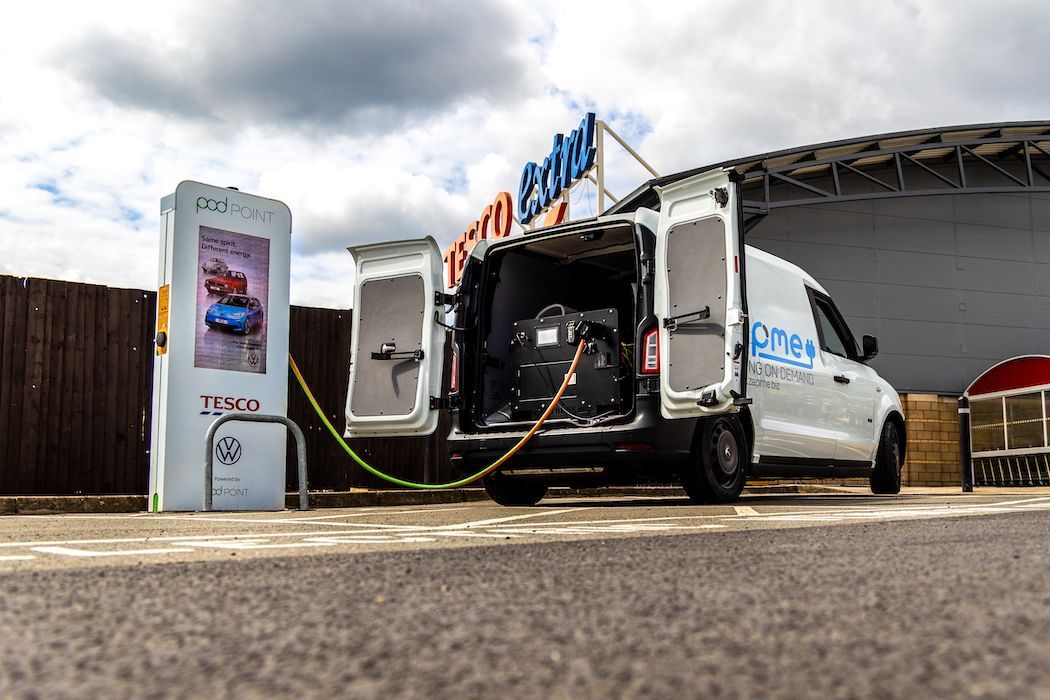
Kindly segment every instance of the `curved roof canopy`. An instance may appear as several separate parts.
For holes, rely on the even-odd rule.
[[[1013,393],[1021,393],[1026,389],[1050,385],[1050,356],[1040,355],[1028,355],[1011,358],[991,367],[974,380],[966,390],[963,395],[972,398],[992,394]]]
[[[782,207],[853,200],[966,192],[1050,191],[1050,121],[955,126],[893,133],[816,144],[726,161],[650,180],[611,208],[608,213],[632,211],[640,207],[659,208],[659,198],[655,188],[718,168],[726,169],[743,184],[745,213],[759,216]]]

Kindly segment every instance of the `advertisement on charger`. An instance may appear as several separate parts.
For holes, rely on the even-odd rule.
[[[198,368],[238,371],[265,374],[266,368],[268,286],[269,278],[269,239],[201,225],[199,229],[194,366]]]

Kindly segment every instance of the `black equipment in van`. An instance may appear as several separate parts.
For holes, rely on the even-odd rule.
[[[510,355],[514,378],[511,406],[514,420],[535,420],[540,416],[552,399],[570,366],[581,338],[587,342],[573,381],[569,385],[559,404],[573,418],[591,419],[622,409],[621,372],[618,314],[615,309],[601,309],[518,321],[513,324]]]

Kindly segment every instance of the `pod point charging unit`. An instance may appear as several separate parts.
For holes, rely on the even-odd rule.
[[[229,412],[287,416],[289,300],[291,214],[284,203],[234,190],[186,181],[161,200],[158,310],[153,383],[149,511],[196,511],[204,506],[205,438],[213,421]],[[286,427],[234,421],[220,425],[214,441],[212,500],[214,510],[279,510],[285,507]]]

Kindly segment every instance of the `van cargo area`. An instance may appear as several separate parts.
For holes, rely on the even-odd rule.
[[[568,232],[559,236],[538,238],[491,252],[486,263],[481,297],[480,334],[483,352],[470,354],[481,359],[475,375],[480,377],[481,397],[472,420],[478,426],[527,427],[537,420],[562,383],[578,346],[581,324],[586,324],[589,339],[575,376],[547,425],[592,425],[625,417],[633,411],[638,283],[638,260],[634,227],[628,223],[607,228]]]

